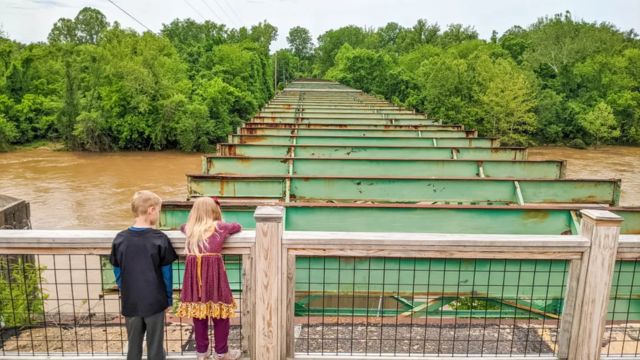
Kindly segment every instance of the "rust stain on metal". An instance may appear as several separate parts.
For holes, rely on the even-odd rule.
[[[550,215],[548,212],[543,211],[529,210],[525,210],[522,216],[524,220],[531,220],[542,221],[548,219]]]
[[[248,144],[264,142],[266,139],[266,137],[264,136],[257,136],[253,135],[255,136],[244,136],[240,138],[240,143],[243,144]]]

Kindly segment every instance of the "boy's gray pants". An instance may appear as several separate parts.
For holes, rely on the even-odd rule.
[[[142,359],[143,351],[143,341],[146,331],[147,355],[147,359],[152,360],[165,360],[164,344],[164,311],[153,315],[145,317],[126,317],[126,324],[128,340],[128,345],[127,360],[138,360]]]

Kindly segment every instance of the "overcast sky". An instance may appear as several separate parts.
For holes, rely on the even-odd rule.
[[[300,25],[309,28],[314,38],[326,30],[352,24],[371,27],[381,26],[392,20],[408,27],[420,18],[439,23],[443,27],[451,23],[459,23],[474,26],[482,38],[488,38],[494,29],[501,33],[513,25],[529,25],[539,17],[569,10],[575,17],[591,21],[607,21],[626,31],[631,28],[640,29],[640,0],[438,0],[275,0],[112,0],[130,13],[153,31],[158,31],[162,25],[176,18],[210,19],[216,22],[222,22],[232,27],[249,26],[265,19],[279,28],[279,36],[273,48],[286,47],[286,35],[290,27]],[[142,31],[142,27],[107,0],[0,0],[0,27],[12,38],[22,42],[44,41],[54,22],[61,17],[73,18],[81,8],[88,6],[96,8],[103,12],[111,23],[116,20],[125,26]]]

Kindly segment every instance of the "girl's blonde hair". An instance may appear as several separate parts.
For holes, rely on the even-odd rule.
[[[206,250],[207,245],[206,241],[216,229],[218,222],[222,220],[221,212],[220,208],[212,198],[206,197],[196,198],[187,220],[185,232],[186,236],[185,249],[188,254],[200,255],[201,250]]]

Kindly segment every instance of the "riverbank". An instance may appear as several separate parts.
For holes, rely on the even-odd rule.
[[[126,227],[131,221],[129,206],[130,197],[137,189],[152,189],[165,199],[185,199],[187,194],[185,173],[200,173],[201,154],[170,151],[154,152],[89,153],[83,152],[55,151],[45,146],[0,154],[0,193],[31,201],[32,224],[35,229],[117,229]],[[596,149],[581,150],[562,147],[539,147],[529,149],[529,160],[567,160],[567,178],[622,178],[621,206],[640,205],[640,147],[603,147]]]

